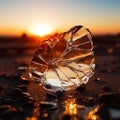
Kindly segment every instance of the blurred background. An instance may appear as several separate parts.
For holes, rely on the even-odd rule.
[[[45,29],[47,33],[51,33],[57,31],[64,31],[73,26],[78,25],[83,25],[91,30],[94,35],[107,34],[118,34],[120,31],[120,13],[119,15],[120,7],[120,1],[118,0],[100,0],[102,1],[96,0],[60,0],[62,1],[56,0],[19,0],[0,0],[0,35],[3,36],[18,36],[22,34],[24,32],[31,35],[35,34],[39,35],[43,34],[38,31],[38,30],[43,29]]]
[[[63,32],[67,30],[76,25],[82,25],[87,28],[92,32],[94,45],[95,47],[94,51],[96,56],[102,55],[102,57],[106,55],[116,55],[120,54],[120,14],[119,15],[120,7],[120,0],[43,0],[0,0],[0,58],[1,56],[0,64],[1,62],[0,66],[3,70],[4,66],[3,61],[6,61],[5,57],[9,57],[9,60],[14,58],[15,60],[18,58],[23,59],[21,58],[29,57],[31,58],[34,53],[35,49],[41,44],[41,41],[50,35],[54,34],[57,32]],[[10,66],[11,65],[7,60],[8,66]],[[118,59],[118,56],[113,57]],[[5,70],[0,71],[3,73],[4,71]],[[97,60],[98,57],[96,57],[96,62]],[[29,62],[26,63],[29,64]]]

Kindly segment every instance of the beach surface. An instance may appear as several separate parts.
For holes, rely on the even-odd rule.
[[[86,85],[82,85],[75,90],[66,92],[62,92],[52,93],[48,92],[41,87],[43,86],[36,84],[34,81],[26,80],[20,76],[25,72],[31,61],[35,51],[40,43],[40,41],[35,41],[35,44],[32,44],[32,39],[26,38],[0,38],[0,120],[8,120],[8,116],[10,120],[98,120],[116,120],[120,119],[120,106],[119,102],[120,98],[120,43],[120,35],[113,36],[107,35],[109,36],[97,36],[93,37],[94,48],[95,60],[96,68],[95,73]],[[93,115],[97,118],[94,119]]]

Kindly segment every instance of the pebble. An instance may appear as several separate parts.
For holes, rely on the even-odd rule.
[[[28,97],[32,97],[31,96],[28,92],[22,92],[22,96]]]
[[[23,106],[28,107],[34,107],[35,102],[30,100],[28,101],[24,101],[26,102],[22,101],[24,102],[23,105]]]
[[[12,120],[13,120],[16,114],[16,109],[12,107],[9,108],[5,110],[0,113],[0,118],[2,118],[4,120],[9,120],[7,119]]]
[[[71,120],[72,116],[68,114],[65,114],[62,118],[62,120]]]
[[[51,108],[57,106],[57,103],[53,102],[40,102],[40,105],[41,109]]]
[[[3,97],[1,101],[1,103],[6,104],[8,105],[16,102],[16,101],[8,96],[4,97]]]
[[[6,76],[7,79],[14,80],[20,80],[21,79],[19,75],[13,75],[11,76]]]
[[[20,78],[19,83],[23,84],[28,85],[30,84],[30,80],[24,79],[21,77],[21,80]]]
[[[25,115],[24,109],[22,107],[18,107],[17,112],[21,115]]]
[[[5,110],[10,108],[12,106],[8,105],[0,105],[0,113]]]
[[[21,65],[19,66],[28,67],[28,64],[23,62],[19,64]]]
[[[63,97],[63,91],[59,91],[55,92],[55,95],[60,98]]]
[[[102,87],[104,91],[108,92],[112,91],[109,85],[103,85]]]
[[[119,108],[120,106],[119,102],[120,104],[120,94],[118,93],[103,93],[105,94],[101,94],[99,95],[100,103],[104,103],[108,105],[117,104],[118,104]]]
[[[83,104],[83,101],[84,97],[79,97],[76,99],[76,103],[79,104]]]
[[[28,90],[28,86],[26,85],[18,85],[18,88],[22,90],[24,92],[26,92]]]
[[[31,96],[29,93],[25,92],[24,91],[21,95],[21,97],[20,101],[23,105],[28,106],[34,106],[35,101]]]
[[[30,81],[28,80],[20,80],[19,82],[22,84],[28,85],[29,83],[30,85]]]
[[[11,89],[8,93],[9,96],[13,97],[17,97],[21,95],[22,94],[22,90],[19,88],[15,88]]]
[[[80,85],[77,89],[76,87],[76,90],[82,92],[86,90],[86,88],[85,84]]]
[[[26,120],[25,112],[23,108],[22,107],[18,107],[17,110],[17,112],[14,120]]]
[[[96,102],[94,98],[92,97],[88,97],[88,101],[89,105],[93,106],[96,105]]]
[[[31,97],[29,93],[24,92],[24,93],[21,94],[21,100],[24,101],[22,100],[27,101],[31,98]]]
[[[46,93],[46,98],[51,99],[56,99],[58,97],[54,94],[50,93]]]

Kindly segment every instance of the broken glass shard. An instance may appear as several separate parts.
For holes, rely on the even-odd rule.
[[[82,26],[75,26],[66,32],[60,34],[56,34],[48,39],[43,41],[39,48],[36,51],[29,67],[29,74],[31,78],[32,79],[43,85],[44,88],[52,92],[61,91],[73,90],[74,89],[82,84],[86,84],[91,76],[94,74],[95,64],[94,59],[93,46],[92,39],[90,31]]]

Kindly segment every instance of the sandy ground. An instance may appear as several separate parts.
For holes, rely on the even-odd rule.
[[[14,103],[11,99],[11,94],[9,95],[10,91],[15,88],[15,89],[20,87],[17,86],[21,85],[18,79],[22,79],[18,77],[23,73],[30,63],[34,52],[36,50],[27,50],[26,52],[20,53],[18,54],[16,50],[14,49],[5,49],[5,52],[0,52],[0,111],[2,111],[2,113],[0,113],[0,120],[7,120],[8,118],[4,116],[10,116],[10,120],[67,120],[81,120],[85,119],[92,120],[103,119],[114,120],[114,113],[116,113],[116,115],[119,120],[120,116],[118,115],[120,112],[120,108],[119,104],[116,112],[110,113],[112,112],[109,112],[109,108],[113,110],[113,108],[116,108],[115,101],[117,105],[117,102],[120,97],[119,93],[120,91],[120,62],[119,64],[120,59],[119,55],[120,51],[119,47],[119,43],[117,43],[113,44],[109,42],[104,44],[104,43],[95,42],[95,57],[96,67],[95,74],[89,81],[85,86],[82,86],[76,90],[65,93],[57,93],[55,94],[47,92],[40,86],[32,81],[28,84],[26,83],[28,82],[21,82],[23,86],[25,85],[27,90],[25,91],[25,87],[22,88],[24,88],[22,95],[24,94],[24,97],[20,96],[18,96],[22,98],[19,100],[15,96],[14,94],[12,97],[17,101],[18,100],[19,101]],[[107,93],[114,94],[118,94],[118,96],[113,99],[112,97],[107,96],[108,101],[112,101],[112,98],[113,100],[113,106],[101,107],[101,100],[102,98],[103,100],[104,98],[103,103],[106,102],[106,97],[105,100],[104,95],[109,94]],[[93,118],[92,117],[94,113],[94,108],[97,108],[99,105],[99,109],[98,111],[99,117],[95,119]],[[68,103],[71,103],[74,107],[74,109],[70,109]],[[10,111],[9,113],[10,109],[14,113],[15,111],[15,117]],[[27,97],[31,100],[25,99],[24,101],[23,97],[27,98]],[[88,116],[90,115],[92,110],[93,110],[92,116]],[[103,98],[100,97],[101,94],[102,96],[103,94]],[[20,114],[22,114],[22,117],[20,117]],[[17,92],[20,93],[19,89]],[[77,111],[74,113],[75,109]],[[105,111],[104,113],[100,111]],[[68,105],[68,108],[65,107]],[[7,96],[7,100],[6,100],[6,96]],[[22,103],[25,102],[25,104]],[[7,101],[6,103],[5,100]],[[82,107],[79,106],[81,105]],[[6,111],[7,108],[7,113]]]

